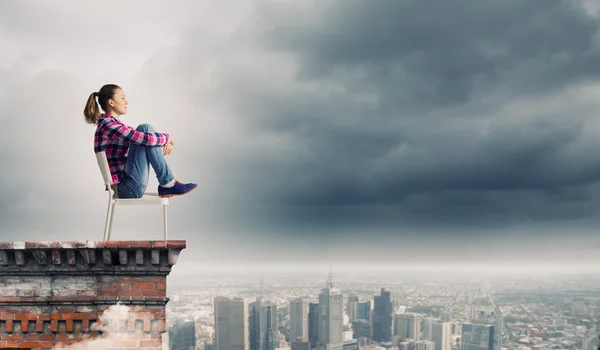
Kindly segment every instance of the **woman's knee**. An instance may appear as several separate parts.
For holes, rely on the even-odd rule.
[[[154,129],[150,124],[144,123],[145,124],[140,124],[136,129],[137,131],[148,132],[153,132],[154,130]]]

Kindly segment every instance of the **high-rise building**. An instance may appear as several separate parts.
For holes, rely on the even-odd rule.
[[[399,339],[404,339],[408,338],[408,324],[410,319],[410,315],[409,314],[401,313],[403,314],[398,314],[394,315],[394,327],[393,334],[394,336],[398,336]]]
[[[355,294],[350,294],[348,297],[346,312],[349,318],[349,323],[351,323],[356,320],[359,319],[359,297]]]
[[[176,317],[170,321],[169,329],[168,333],[169,345],[170,350],[188,350],[196,348],[195,325],[195,321],[193,319],[189,319]]]
[[[423,336],[422,338],[423,340],[432,341],[433,333],[433,325],[434,321],[433,319],[428,317],[423,320],[422,331]]]
[[[333,286],[333,282],[330,275],[327,287],[323,288],[319,296],[318,319],[318,339],[317,343],[321,345],[336,344],[343,344],[343,318],[344,314],[343,307],[343,297],[339,290]]]
[[[309,303],[308,320],[308,338],[312,350],[316,347],[318,339],[318,311],[319,303]]]
[[[494,350],[494,325],[488,325],[465,323],[462,327],[461,350]]]
[[[354,339],[369,338],[371,335],[371,325],[369,321],[367,320],[363,320],[359,319],[352,322],[353,336]]]
[[[415,341],[413,349],[416,350],[434,350],[435,348],[434,342],[430,341],[423,340],[421,341]]]
[[[358,319],[367,320],[371,320],[372,303],[369,299],[369,301],[363,302],[359,302],[358,309]]]
[[[451,348],[450,342],[451,338],[451,324],[447,322],[433,322],[432,329],[432,340],[435,344],[435,350],[450,350]]]
[[[296,340],[292,340],[291,343],[291,350],[310,350],[310,343],[306,340],[299,338]]]
[[[214,310],[215,340],[214,345],[216,350],[249,350],[248,337],[248,309],[246,301],[242,298],[215,297],[214,302]]]
[[[411,339],[415,341],[419,341],[421,337],[420,338],[421,328],[421,317],[419,314],[406,313],[402,314],[396,314],[394,317],[394,335],[399,337],[401,339]]]
[[[308,342],[308,303],[300,298],[290,301],[290,341],[293,342],[300,338]]]
[[[373,340],[377,342],[390,342],[391,340],[392,315],[393,311],[390,292],[383,288],[382,287],[380,296],[374,296],[373,324]]]
[[[249,342],[250,350],[273,350],[279,347],[278,337],[279,337],[277,313],[277,306],[271,302],[262,300],[262,297],[258,297],[256,301],[250,304],[249,321]]]
[[[410,318],[408,324],[408,338],[412,339],[416,341],[420,341],[421,340],[420,336],[421,332],[421,316],[417,314],[410,314]]]

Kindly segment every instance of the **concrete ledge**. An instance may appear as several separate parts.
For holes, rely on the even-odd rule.
[[[185,249],[186,241],[174,240],[172,241],[105,241],[39,242],[0,242],[0,276],[21,275],[54,275],[58,274],[87,275],[107,274],[126,275],[168,275],[172,267],[177,261],[181,250]]]

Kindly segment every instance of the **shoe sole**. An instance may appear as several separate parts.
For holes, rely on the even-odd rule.
[[[172,194],[162,195],[159,197],[164,198],[170,198],[176,196],[181,196],[189,193],[197,189],[199,187],[197,186],[192,189],[186,192],[179,194]]]

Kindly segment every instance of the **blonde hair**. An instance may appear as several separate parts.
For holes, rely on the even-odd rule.
[[[94,92],[89,96],[85,106],[83,114],[85,118],[85,122],[89,124],[97,124],[101,114],[99,107],[105,112],[107,111],[107,105],[109,100],[113,98],[115,93],[120,87],[116,85],[112,84],[108,84],[103,86],[98,92]],[[96,97],[98,98],[98,102],[96,102]]]

